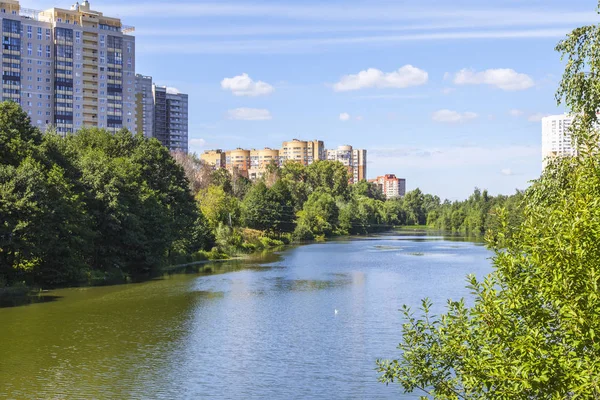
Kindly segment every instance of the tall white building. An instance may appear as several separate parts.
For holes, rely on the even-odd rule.
[[[351,183],[357,183],[362,180],[366,179],[366,170],[367,154],[366,150],[360,149],[353,149],[353,147],[349,145],[343,145],[334,150],[327,150],[327,160],[332,161],[339,161],[347,167],[351,178]]]
[[[546,161],[548,158],[568,156],[576,156],[576,149],[572,141],[571,133],[569,129],[573,121],[573,117],[564,114],[560,115],[549,116],[542,119],[542,155],[544,167],[546,165]]]

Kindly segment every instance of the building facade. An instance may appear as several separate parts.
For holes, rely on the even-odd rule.
[[[136,133],[141,133],[146,137],[153,137],[154,133],[154,109],[153,86],[153,81],[152,77],[138,74],[136,76],[135,92],[136,96],[136,114],[137,118]]]
[[[318,161],[339,161],[348,168],[350,183],[356,183],[367,178],[367,151],[363,149],[355,149],[349,145],[341,146],[336,150],[326,150],[324,142],[319,140],[305,141],[294,139],[290,141],[283,142],[280,150],[268,148],[260,150],[245,150],[240,148],[225,152],[225,162],[222,161],[222,150],[215,150],[205,151],[201,156],[202,160],[217,168],[226,168],[230,171],[235,171],[253,180],[262,178],[270,165],[282,166],[287,162],[294,162],[307,166]]]
[[[200,159],[205,163],[217,169],[222,168],[226,168],[226,153],[220,149],[214,150],[208,150],[201,154]]]
[[[291,141],[283,142],[279,154],[280,164],[282,164],[289,161],[298,162],[306,166],[311,164],[317,161],[326,159],[326,153],[323,141],[316,140],[310,141],[305,141],[294,139]]]
[[[569,156],[575,156],[577,153],[571,135],[570,128],[573,121],[573,117],[564,114],[560,115],[549,116],[542,119],[542,157],[544,167],[549,158]]]
[[[356,183],[366,178],[367,174],[366,164],[367,160],[367,151],[362,149],[355,149],[349,145],[343,145],[334,150],[327,150],[327,160],[340,162],[347,167],[350,175],[350,183]]]
[[[53,125],[59,134],[71,133],[85,126],[105,128],[114,132],[124,127],[135,132],[136,124],[135,93],[135,38],[131,35],[133,28],[123,25],[120,19],[106,16],[100,12],[92,10],[87,0],[74,5],[69,9],[54,8],[42,11],[21,8],[18,0],[0,0],[0,15],[3,39],[2,62],[2,99],[18,102],[31,118],[33,124],[42,129]]]
[[[165,147],[172,151],[188,152],[188,96],[170,88],[159,86],[152,84],[152,90],[154,105],[153,134],[152,136],[159,140]]]
[[[387,199],[399,198],[405,196],[406,192],[406,183],[405,179],[398,179],[395,175],[391,174],[387,174],[383,176],[380,176],[375,179],[370,180],[369,182],[376,184],[381,191]]]
[[[251,161],[251,151],[239,148],[226,152],[226,169],[232,173],[236,172],[245,177],[249,177],[249,172]]]
[[[280,151],[276,149],[266,148],[261,150],[256,150],[254,149],[250,151],[250,167],[248,173],[248,177],[252,180],[260,179],[264,176],[267,171],[268,167],[272,165],[279,166],[280,164]]]

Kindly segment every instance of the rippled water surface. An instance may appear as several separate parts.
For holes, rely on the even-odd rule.
[[[490,271],[489,252],[480,245],[431,236],[425,237],[398,234],[304,246],[255,260],[207,265],[199,271],[170,275],[145,283],[110,287],[60,290],[48,293],[48,302],[17,307],[0,308],[0,398],[25,399],[141,399],[256,398],[287,399],[298,398],[341,399],[418,398],[414,395],[404,395],[399,387],[378,384],[375,359],[396,357],[402,321],[399,309],[403,304],[418,305],[421,298],[430,297],[441,311],[447,299],[468,296],[464,277],[470,273],[482,276]]]

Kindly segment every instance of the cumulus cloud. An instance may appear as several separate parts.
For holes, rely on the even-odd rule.
[[[541,120],[545,117],[549,116],[549,114],[541,113],[535,113],[528,116],[528,121],[533,122],[541,122]]]
[[[506,168],[501,170],[501,174],[506,176],[510,176],[515,175],[513,171],[509,168]]]
[[[166,91],[168,94],[172,94],[176,95],[181,93],[178,88],[172,87],[168,87],[167,86]]]
[[[361,71],[357,74],[343,76],[340,81],[334,84],[333,88],[335,92],[351,91],[369,88],[405,88],[413,86],[418,86],[427,83],[428,79],[428,73],[411,65],[405,65],[397,70],[389,73],[385,73],[380,70],[373,68]]]
[[[525,113],[521,110],[517,109],[512,109],[510,110],[509,111],[509,115],[513,117],[519,117],[523,115]]]
[[[351,117],[350,114],[346,113],[341,113],[339,116],[340,121],[345,121],[343,122],[350,120]]]
[[[272,116],[269,110],[265,109],[245,108],[237,108],[228,111],[228,115],[229,119],[234,120],[245,120],[252,121],[271,120]]]
[[[443,88],[441,92],[443,93],[441,94],[448,95],[455,91],[455,88]]]
[[[444,123],[460,123],[475,119],[478,115],[473,112],[466,112],[462,113],[446,109],[441,110],[437,111],[432,114],[432,119],[437,122]]]
[[[273,86],[263,81],[254,81],[248,74],[244,73],[241,75],[230,78],[226,78],[221,81],[221,85],[222,89],[231,91],[236,96],[248,96],[253,97],[267,95],[273,92],[274,90]]]
[[[491,85],[506,91],[515,91],[528,89],[534,86],[534,82],[531,77],[523,73],[519,73],[512,69],[490,69],[480,72],[470,69],[463,69],[455,75],[453,82],[458,85],[477,85],[484,84]]]

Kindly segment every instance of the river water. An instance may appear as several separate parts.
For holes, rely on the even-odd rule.
[[[405,395],[397,385],[386,386],[377,382],[376,358],[396,358],[403,316],[397,310],[404,304],[418,306],[422,297],[429,297],[434,301],[437,311],[442,311],[448,298],[469,297],[464,278],[470,272],[482,277],[491,271],[489,258],[492,254],[479,244],[433,236],[398,234],[307,245],[250,260],[210,264],[186,273],[173,274],[145,283],[107,287],[67,289],[50,292],[45,302],[24,306],[0,308],[0,399],[190,399],[213,398],[239,399],[254,398],[285,399],[305,398],[326,399],[418,399],[417,394]]]

